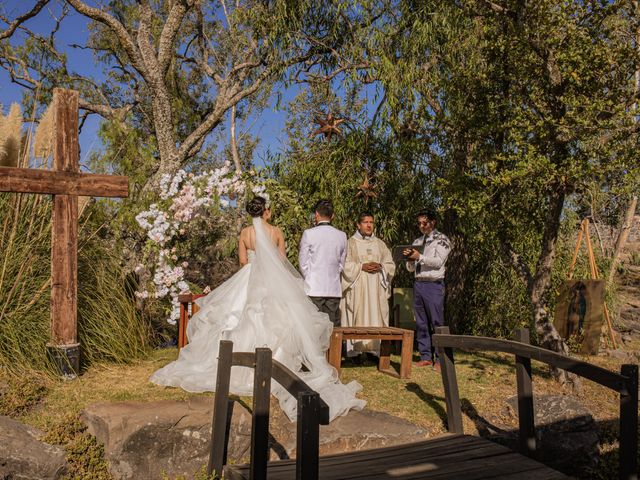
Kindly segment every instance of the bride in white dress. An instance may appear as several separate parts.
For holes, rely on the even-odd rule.
[[[219,343],[221,339],[233,341],[235,351],[253,352],[256,347],[267,347],[272,350],[274,358],[289,368],[319,394],[329,407],[331,420],[348,412],[351,408],[362,409],[366,402],[355,395],[362,387],[355,381],[345,384],[340,383],[335,369],[326,362],[325,353],[328,347],[332,328],[328,315],[320,312],[305,294],[302,278],[284,255],[284,239],[280,230],[268,224],[271,213],[262,197],[255,197],[246,207],[253,220],[253,225],[244,229],[240,237],[239,257],[243,267],[233,276],[205,297],[195,300],[200,309],[190,320],[187,329],[189,344],[181,349],[178,359],[154,373],[149,380],[160,385],[180,387],[191,392],[215,391]],[[230,391],[238,395],[251,396],[253,392],[253,371],[245,367],[232,367]],[[282,409],[291,420],[295,420],[297,401],[274,380],[271,391],[279,400]]]

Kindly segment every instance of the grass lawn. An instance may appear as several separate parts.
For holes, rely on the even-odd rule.
[[[176,388],[159,387],[148,382],[150,374],[176,357],[177,350],[153,350],[148,359],[129,365],[95,365],[76,380],[64,382],[34,375],[19,378],[0,375],[0,414],[8,415],[47,432],[43,440],[65,446],[72,469],[70,479],[109,479],[101,448],[84,430],[78,419],[79,412],[86,406],[96,402],[175,400],[182,400],[195,396],[212,394],[191,394]],[[401,380],[377,372],[375,363],[369,362],[360,365],[347,361],[343,366],[342,381],[356,380],[364,386],[360,396],[368,402],[367,408],[392,414],[419,425],[432,435],[445,432],[445,403],[440,375],[429,367],[413,368],[410,380]],[[516,420],[507,413],[504,399],[516,394],[515,371],[512,357],[500,354],[470,354],[458,352],[456,358],[460,395],[463,404],[465,433],[476,433],[487,425],[495,424],[517,428]],[[614,421],[618,416],[618,398],[615,393],[583,379],[581,391],[575,395],[590,409],[598,422]],[[545,366],[534,362],[534,394],[563,394],[563,387],[551,378]],[[608,455],[594,478],[607,478],[618,475],[615,455]],[[621,361],[610,357],[591,357],[586,360],[614,371],[619,371]],[[617,445],[615,431],[603,432],[602,453],[611,453]],[[392,357],[392,362],[397,369],[399,357]]]

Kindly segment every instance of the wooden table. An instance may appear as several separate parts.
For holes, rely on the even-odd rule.
[[[339,375],[341,370],[342,340],[380,340],[380,354],[378,368],[379,371],[393,376],[405,379],[410,377],[412,361],[414,332],[410,330],[393,327],[335,327],[332,334],[328,356],[330,364],[335,367]],[[390,363],[391,341],[402,341],[401,356],[401,362],[399,374],[391,368]]]
[[[420,479],[464,480],[493,479],[561,480],[569,477],[538,462],[491,441],[470,435],[446,435],[424,441],[381,448],[320,457],[319,466],[319,478],[324,480],[341,479],[390,479],[397,480]],[[269,480],[295,479],[295,460],[281,460],[267,463],[267,476]],[[249,467],[242,465],[226,465],[224,479],[235,480],[249,479]]]

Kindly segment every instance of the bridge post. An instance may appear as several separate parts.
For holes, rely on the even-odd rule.
[[[441,365],[441,372],[445,394],[445,399],[447,414],[448,431],[451,433],[462,434],[464,433],[461,408],[453,354],[453,349],[449,347],[444,348],[437,346],[437,350]],[[449,335],[449,327],[444,326],[442,327],[436,327],[436,334]]]
[[[519,430],[518,440],[520,452],[532,458],[536,456],[536,439],[534,417],[533,395],[532,382],[531,361],[529,357],[515,356],[516,367],[518,408]],[[521,343],[530,345],[530,334],[528,329],[520,328],[515,331],[515,340]]]

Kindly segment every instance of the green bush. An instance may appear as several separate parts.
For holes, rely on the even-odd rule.
[[[53,372],[54,368],[47,356],[46,346],[50,339],[50,307],[51,203],[47,196],[0,194],[0,364],[6,371],[18,374],[30,369]],[[97,235],[102,227],[92,222],[93,211],[99,211],[100,204],[92,204],[82,216],[79,229],[78,280],[78,335],[81,346],[81,356],[84,365],[98,361],[124,362],[143,355],[149,344],[150,334],[147,321],[136,308],[132,288],[127,286],[124,270],[112,239],[104,239]]]

